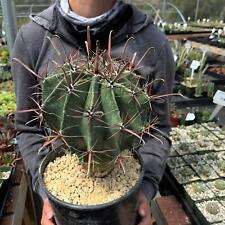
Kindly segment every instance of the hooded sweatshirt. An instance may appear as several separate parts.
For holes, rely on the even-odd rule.
[[[78,48],[82,54],[86,56],[85,45],[88,24],[77,22],[66,13],[63,13],[59,0],[56,3],[36,16],[27,24],[21,27],[17,35],[14,47],[13,56],[23,63],[13,60],[12,65],[12,72],[16,90],[17,111],[25,110],[21,113],[16,113],[16,122],[17,136],[19,149],[22,155],[26,168],[32,176],[32,181],[33,189],[43,198],[47,197],[39,180],[38,171],[40,163],[50,150],[50,146],[39,151],[46,141],[46,130],[38,113],[37,97],[38,89],[38,85],[41,81],[40,77],[45,76],[54,72],[56,62],[62,65],[66,57],[72,55]],[[125,61],[131,61],[134,53],[138,53],[135,62],[136,63],[143,57],[141,63],[136,72],[144,78],[145,82],[153,82],[151,89],[152,97],[150,119],[152,120],[157,117],[157,123],[151,137],[146,137],[146,143],[140,147],[139,152],[144,162],[145,175],[142,185],[142,190],[149,200],[153,198],[158,189],[158,185],[163,174],[169,152],[170,146],[169,134],[170,130],[169,114],[170,98],[154,98],[154,96],[166,95],[172,92],[172,87],[174,76],[174,64],[172,54],[167,40],[163,33],[156,27],[150,17],[144,14],[131,5],[121,2],[114,11],[102,19],[92,22],[90,26],[92,48],[94,51],[96,41],[99,40],[101,49],[107,49],[108,36],[110,31],[113,29],[111,58],[121,58],[125,44],[128,38],[132,37],[128,43],[124,56]],[[53,143],[57,145],[61,143]]]

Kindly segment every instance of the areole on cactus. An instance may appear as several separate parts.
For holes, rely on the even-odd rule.
[[[153,136],[150,131],[154,126],[154,121],[149,121],[149,113],[151,109],[150,99],[151,101],[150,91],[152,83],[147,84],[141,88],[139,79],[143,79],[134,72],[141,62],[144,56],[134,65],[136,53],[130,63],[125,62],[122,56],[122,60],[115,60],[111,58],[111,32],[109,36],[108,47],[108,53],[101,51],[97,41],[96,46],[96,53],[92,52],[91,47],[90,33],[88,29],[86,46],[88,55],[86,58],[80,56],[79,51],[72,57],[67,57],[64,64],[58,65],[54,73],[42,78],[41,97],[42,104],[39,106],[38,111],[51,132],[53,138],[44,144],[44,147],[56,140],[59,139],[63,142],[68,150],[77,154],[88,170],[88,174],[105,174],[111,169],[123,150],[128,149],[135,148],[144,143],[145,136]],[[127,49],[125,45],[124,51]]]

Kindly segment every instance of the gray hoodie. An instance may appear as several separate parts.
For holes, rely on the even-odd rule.
[[[122,54],[126,40],[131,36],[134,38],[128,44],[125,55],[126,60],[131,61],[133,54],[137,52],[137,63],[149,47],[153,47],[144,58],[137,72],[139,74],[144,77],[146,82],[154,81],[151,92],[154,96],[165,95],[171,93],[174,76],[174,64],[172,54],[168,43],[163,33],[154,25],[152,20],[148,16],[143,14],[134,7],[128,4],[123,3],[117,12],[111,14],[105,19],[91,26],[92,45],[94,49],[96,40],[100,40],[100,45],[102,49],[106,48],[110,30],[114,30],[114,34],[112,38],[112,57],[119,58]],[[80,47],[81,53],[85,55],[84,44],[86,37],[86,26],[74,23],[68,16],[61,13],[59,1],[56,1],[56,3],[32,19],[32,21],[22,27],[18,33],[14,47],[13,57],[19,59],[26,65],[41,76],[51,73],[55,69],[52,62],[63,63],[65,55],[70,55]],[[168,97],[161,99],[156,99],[152,100],[151,120],[158,116],[158,121],[156,127],[159,131],[152,133],[161,139],[161,142],[154,138],[147,138],[146,144],[140,147],[139,151],[144,161],[145,173],[142,189],[149,200],[154,196],[158,188],[159,183],[164,171],[170,147],[169,133],[170,129],[169,114],[169,109],[170,99]],[[38,178],[38,169],[41,161],[50,149],[49,147],[38,153],[45,140],[46,131],[43,125],[37,119],[37,114],[31,111],[24,113],[17,113],[16,120],[17,135],[19,148],[25,163],[25,165],[32,177],[32,182],[34,190],[39,193],[43,199],[45,194]],[[20,64],[13,60],[12,65],[12,71],[16,89],[17,110],[32,109],[38,109],[34,100],[38,91],[37,86],[40,80]],[[55,48],[62,54],[59,57]],[[47,37],[51,38],[51,44]]]

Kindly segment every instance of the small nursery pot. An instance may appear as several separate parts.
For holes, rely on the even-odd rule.
[[[43,181],[43,174],[47,165],[51,162],[57,157],[65,155],[65,151],[61,149],[49,152],[42,162],[39,169],[39,174],[41,182],[43,186],[55,213],[57,224],[62,225],[135,225],[137,220],[138,196],[144,173],[143,162],[138,154],[134,152],[134,157],[140,162],[141,168],[139,179],[136,183],[136,185],[131,188],[128,193],[121,197],[113,201],[98,205],[87,206],[81,205],[75,205],[68,203],[66,203],[51,194],[46,188]]]
[[[181,95],[182,94],[190,98],[194,98],[195,96],[195,87],[188,87],[182,84],[180,86]]]

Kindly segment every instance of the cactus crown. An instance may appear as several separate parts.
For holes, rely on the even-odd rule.
[[[54,73],[42,79],[42,96],[41,115],[52,133],[51,139],[48,144],[59,139],[64,142],[67,149],[78,154],[81,160],[88,167],[88,174],[97,173],[103,173],[113,166],[123,150],[136,147],[140,144],[143,144],[145,136],[155,136],[150,133],[154,126],[155,120],[149,122],[149,111],[151,110],[150,99],[150,91],[152,83],[150,83],[140,86],[140,81],[141,77],[133,72],[140,64],[145,55],[134,66],[136,59],[136,52],[133,57],[130,63],[124,61],[123,57],[128,41],[125,46],[123,54],[120,60],[115,60],[111,58],[111,32],[109,35],[108,48],[108,52],[100,50],[98,42],[96,44],[96,51],[92,52],[91,48],[90,33],[87,31],[87,40],[86,44],[87,52],[87,57],[81,57],[78,50],[72,57],[67,57],[64,64],[58,65]]]

